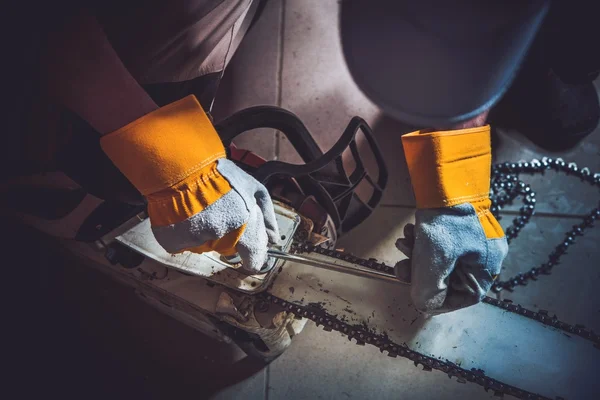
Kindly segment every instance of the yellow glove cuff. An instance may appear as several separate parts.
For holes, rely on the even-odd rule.
[[[218,159],[225,157],[225,150],[219,137],[195,96],[191,95],[156,110],[101,138],[101,147],[111,160],[144,196],[169,188],[212,163]]]
[[[490,126],[481,127],[450,131],[424,133],[418,131],[401,136],[418,208],[433,208],[448,207],[467,202],[474,203],[489,197],[491,161]]]

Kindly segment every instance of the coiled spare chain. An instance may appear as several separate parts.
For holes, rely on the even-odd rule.
[[[536,195],[529,185],[520,180],[518,174],[522,173],[531,174],[543,174],[549,170],[563,173],[569,176],[577,177],[582,181],[600,189],[600,173],[592,173],[588,167],[580,168],[573,162],[568,163],[560,158],[553,159],[545,157],[540,160],[534,159],[530,162],[507,163],[497,164],[492,167],[492,180],[490,197],[492,201],[492,213],[500,220],[499,212],[505,205],[510,203],[520,195],[523,199],[523,205],[519,210],[520,215],[513,220],[511,226],[506,229],[506,235],[509,243],[516,238],[535,212]],[[591,210],[581,223],[573,226],[571,230],[565,233],[565,238],[549,255],[547,260],[539,265],[506,280],[496,282],[491,289],[496,292],[507,290],[511,291],[517,286],[524,286],[531,280],[536,280],[541,275],[549,275],[554,267],[559,264],[562,256],[567,253],[568,248],[573,244],[578,236],[582,236],[587,229],[593,227],[594,223],[600,216],[600,203],[599,206]]]

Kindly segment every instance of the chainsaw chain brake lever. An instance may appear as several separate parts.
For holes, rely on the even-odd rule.
[[[281,259],[332,271],[339,272],[360,277],[378,280],[396,284],[402,284],[406,285],[411,283],[398,279],[395,275],[379,271],[372,270],[361,267],[344,260],[333,258],[319,254],[313,254],[309,255],[303,254],[293,254],[282,251],[275,248],[272,248],[267,251],[268,256],[274,258]]]

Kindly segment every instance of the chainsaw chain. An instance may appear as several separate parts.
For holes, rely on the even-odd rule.
[[[483,386],[486,391],[491,390],[497,395],[507,394],[522,399],[547,399],[547,398],[501,382],[489,377],[480,369],[464,369],[454,363],[427,356],[410,349],[406,344],[400,345],[390,340],[387,335],[370,332],[367,326],[353,326],[328,313],[321,308],[313,305],[304,306],[292,303],[269,294],[264,294],[265,301],[275,304],[300,317],[308,318],[326,331],[335,331],[346,335],[350,341],[354,338],[357,345],[371,344],[392,358],[399,356],[413,361],[415,366],[422,365],[425,371],[437,370],[445,373],[450,377],[457,377],[459,382],[472,382]],[[567,163],[560,159],[544,158],[540,161],[535,159],[530,162],[508,163],[494,165],[492,171],[492,184],[490,192],[493,213],[500,220],[498,213],[504,205],[511,203],[517,196],[522,196],[524,204],[520,211],[520,215],[506,231],[509,244],[529,221],[535,210],[535,194],[529,185],[519,180],[518,173],[542,173],[550,169],[578,177],[594,186],[600,187],[600,173],[592,174],[588,168],[579,169],[575,163]],[[537,267],[504,281],[496,282],[492,288],[496,293],[505,289],[511,291],[518,285],[526,285],[529,280],[535,280],[541,274],[549,274],[570,245],[574,243],[576,236],[582,236],[585,230],[591,227],[600,216],[600,208],[594,208],[581,224],[573,226],[572,230],[566,233],[565,240],[557,246],[549,256],[548,261]],[[555,315],[551,317],[546,310],[531,311],[507,299],[501,300],[486,296],[482,302],[531,319],[569,334],[577,335],[591,342],[600,349],[600,335],[578,324],[573,325],[562,322]],[[395,274],[394,268],[373,258],[366,260],[344,252],[329,249],[307,243],[295,243],[290,251],[297,253],[316,253],[389,274]]]
[[[547,171],[551,170],[575,177],[595,187],[600,187],[600,173],[592,173],[588,167],[580,168],[573,162],[566,163],[561,157],[555,159],[544,157],[540,160],[536,159],[526,162],[496,164],[492,168],[492,178],[490,196],[492,203],[491,211],[498,220],[502,218],[499,213],[503,206],[510,203],[520,195],[523,199],[523,205],[520,209],[520,215],[513,220],[511,226],[506,229],[508,243],[515,239],[528,222],[535,211],[536,195],[529,185],[519,180],[518,173],[524,173],[532,175],[537,174],[543,174]],[[547,261],[542,263],[526,272],[522,273],[503,281],[495,282],[491,289],[497,292],[504,290],[512,291],[516,286],[524,286],[531,280],[536,280],[541,275],[549,275],[554,267],[559,264],[562,256],[567,253],[568,248],[573,244],[578,236],[583,236],[585,230],[591,228],[600,216],[600,204],[598,208],[593,208],[580,224],[573,226],[571,230],[565,233],[565,237],[549,255]]]
[[[534,320],[551,327],[562,330],[566,333],[579,336],[592,342],[600,349],[600,335],[599,335],[579,324],[573,325],[558,320],[556,315],[550,316],[546,310],[534,311],[525,308],[507,299],[501,300],[486,296],[481,301],[485,303],[502,309]],[[292,246],[292,252],[297,253],[315,253],[341,260],[375,270],[394,275],[394,268],[378,261],[374,259],[365,260],[344,252],[324,248],[307,243],[297,243]]]
[[[317,253],[325,256],[342,260],[354,264],[389,274],[395,275],[394,267],[386,265],[385,263],[380,262],[373,258],[366,260],[355,256],[351,254],[318,246],[305,242],[302,243],[294,242],[291,247],[291,251],[298,254],[307,253]]]
[[[395,358],[399,356],[413,361],[415,366],[422,365],[424,371],[438,370],[445,373],[450,377],[456,377],[459,383],[473,382],[483,387],[486,391],[491,390],[497,395],[507,394],[520,399],[536,400],[549,399],[549,398],[523,390],[514,386],[508,385],[485,375],[484,371],[479,369],[467,370],[450,361],[427,356],[410,349],[406,344],[399,345],[391,340],[387,335],[370,332],[363,327],[351,325],[326,312],[322,309],[311,305],[305,306],[295,304],[269,294],[263,294],[261,298],[265,301],[281,307],[299,317],[303,317],[315,322],[317,326],[322,326],[325,331],[335,331],[347,336],[349,340],[355,339],[356,344],[363,346],[367,343],[378,348],[382,354],[386,352],[389,357]]]

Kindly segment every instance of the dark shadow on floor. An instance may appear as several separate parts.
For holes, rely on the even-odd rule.
[[[2,243],[4,279],[5,311],[3,316],[5,370],[10,370],[4,392],[18,394],[18,398],[46,397],[61,398],[140,398],[144,399],[181,398],[202,399],[260,372],[265,365],[249,358],[237,347],[216,341],[160,313],[139,300],[133,290],[114,282],[102,274],[79,265],[68,263],[40,240],[41,235],[32,235],[18,227],[10,227],[11,234]]]

